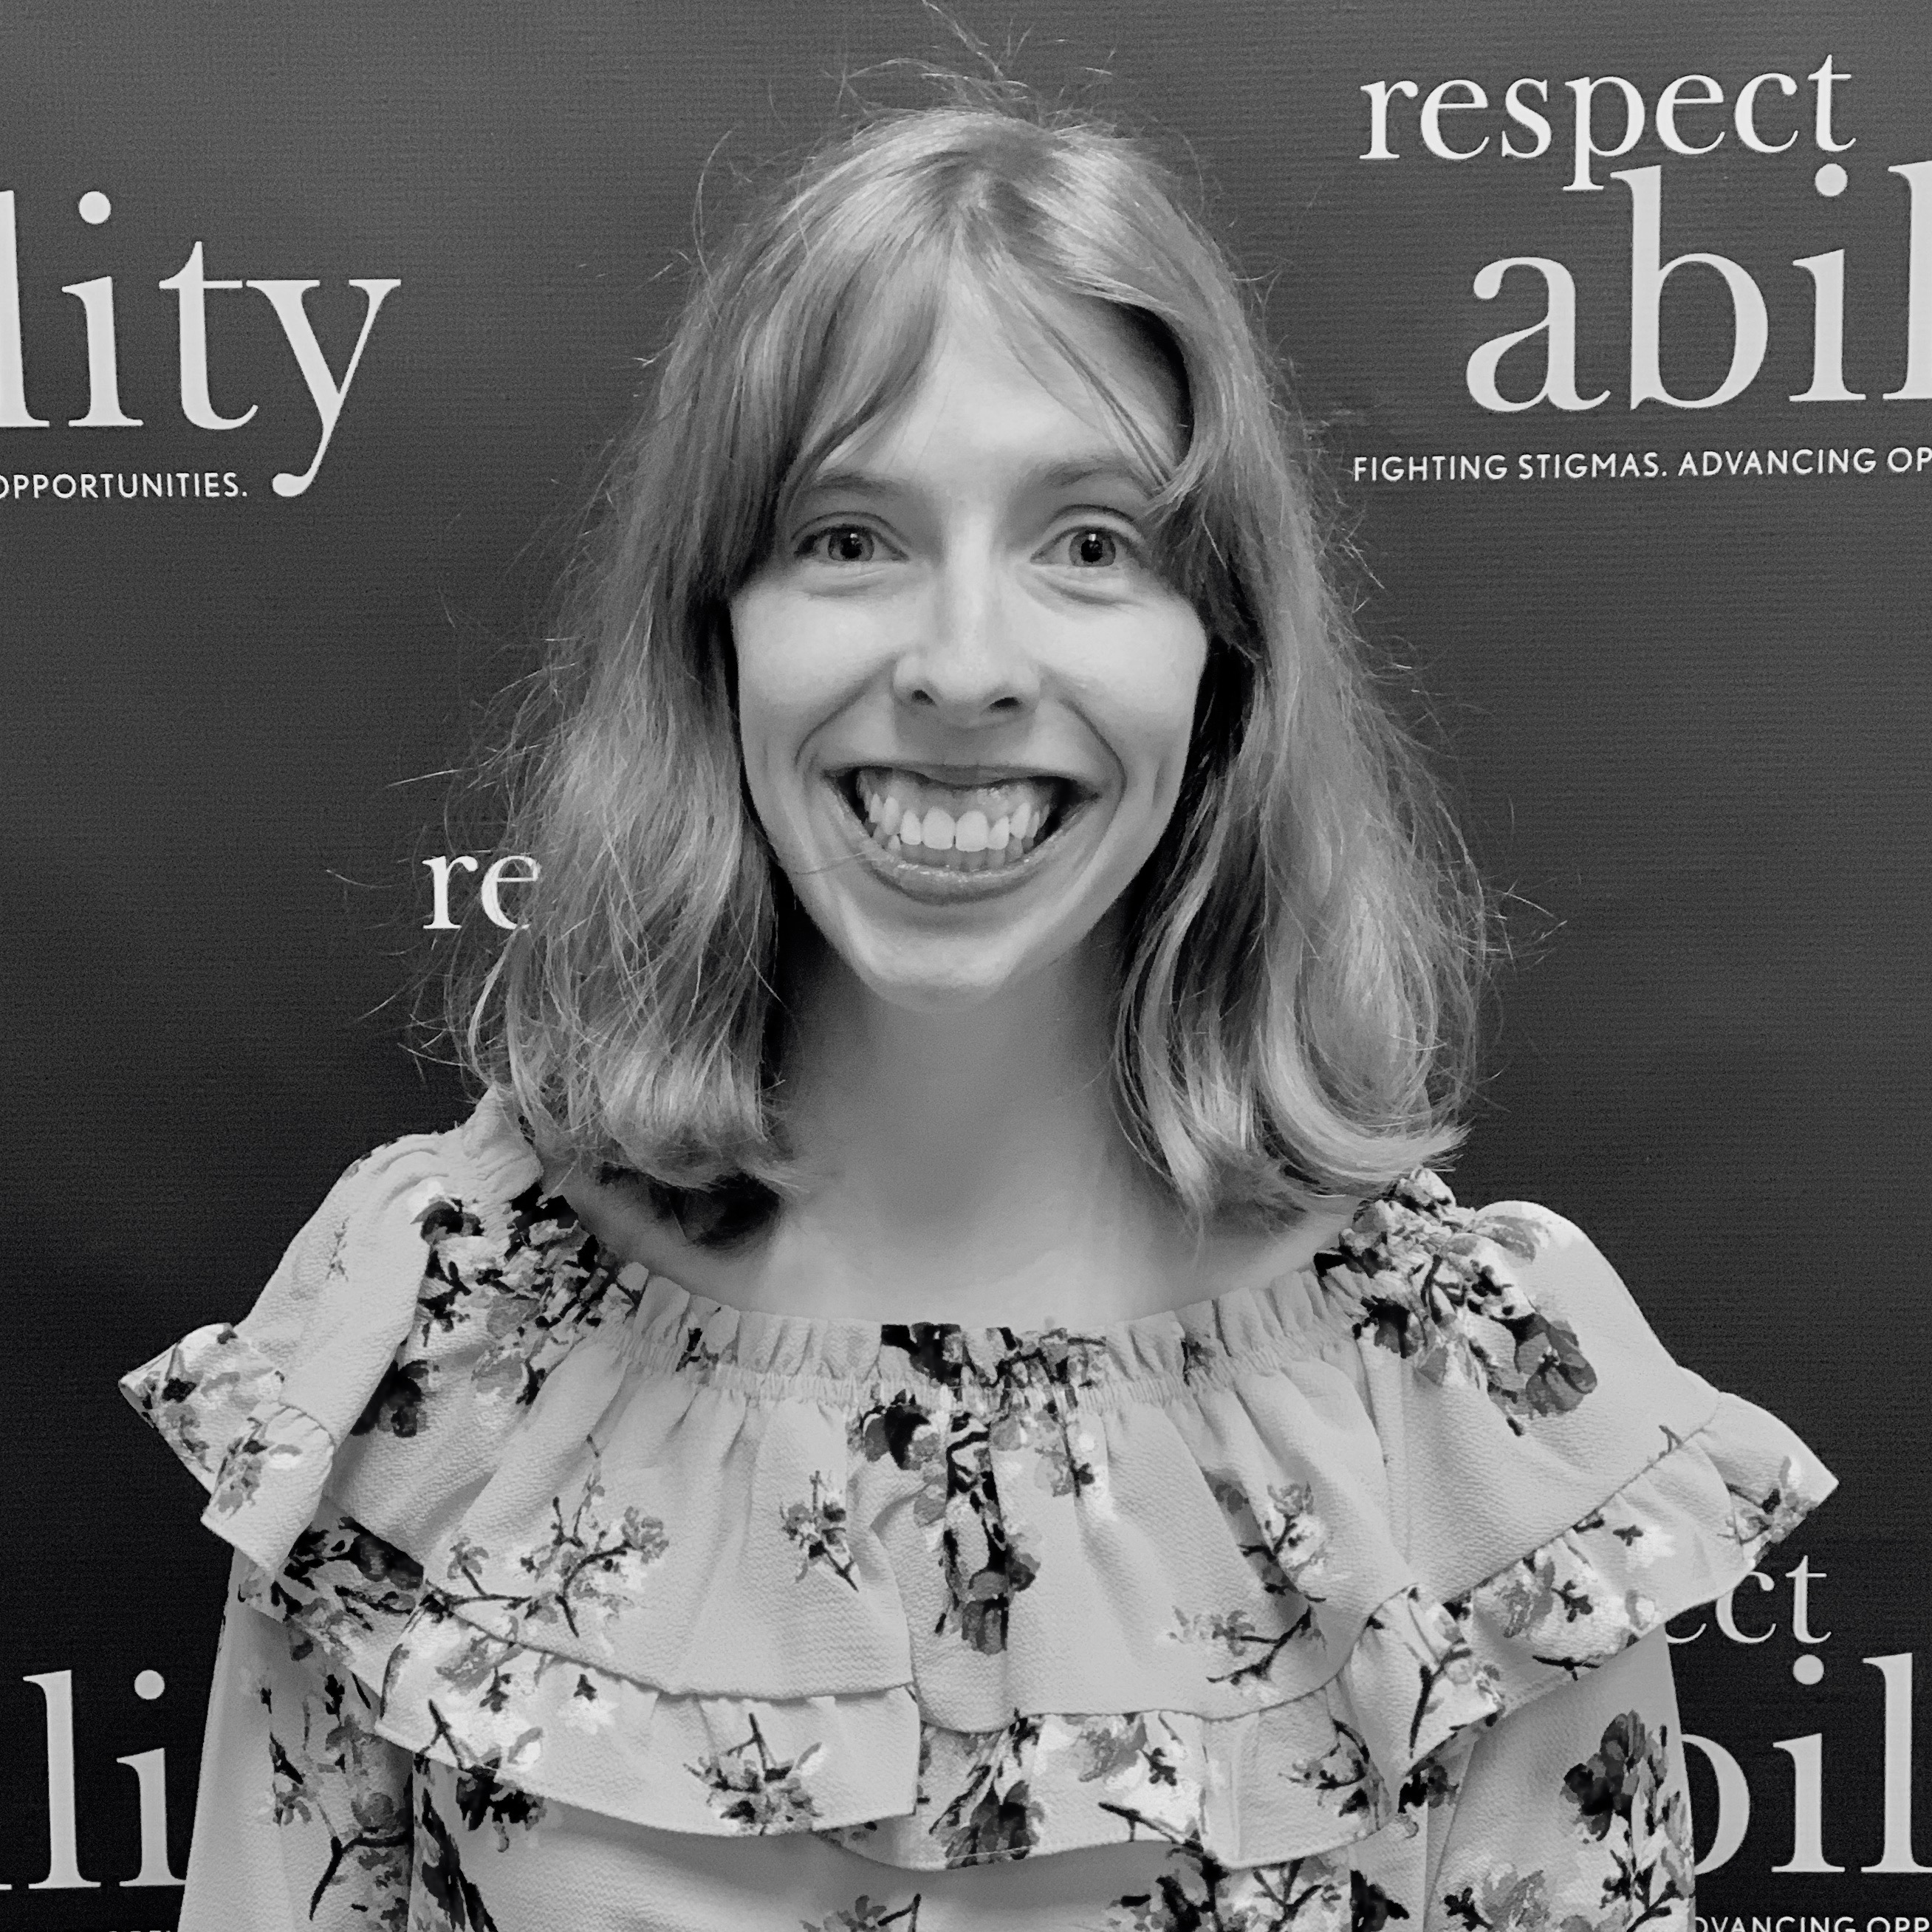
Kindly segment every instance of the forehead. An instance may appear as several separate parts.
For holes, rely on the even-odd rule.
[[[918,316],[876,316],[852,338],[818,400],[798,482],[806,486],[828,470],[886,461],[895,466],[950,453],[934,442],[968,443],[995,460],[1004,448],[1030,458],[1048,443],[1055,458],[1116,463],[1152,491],[1160,488],[1180,459],[1183,442],[1180,386],[1154,346],[1121,312],[1098,300],[1029,290],[1022,296],[985,288],[956,273]],[[898,335],[896,357],[866,354],[865,342],[883,328]],[[887,386],[866,377],[896,363],[898,380]]]

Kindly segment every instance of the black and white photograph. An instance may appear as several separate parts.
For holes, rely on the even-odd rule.
[[[1917,1213],[1932,1136],[1932,15],[1906,2],[1501,0],[12,0],[0,9],[0,573],[4,600],[8,1369],[0,1511],[0,1932],[1932,1932],[1932,1366]]]

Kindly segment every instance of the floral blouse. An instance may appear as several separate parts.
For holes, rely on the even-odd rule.
[[[1332,1250],[1277,1282],[1094,1333],[864,1324],[734,1311],[599,1252],[493,1095],[460,1130],[398,1142],[349,1170],[242,1322],[202,1327],[124,1379],[124,1392],[212,1492],[203,1520],[236,1550],[203,1757],[183,1932],[1597,1932],[1690,1925],[1693,1841],[1664,1621],[1730,1588],[1832,1485],[1779,1422],[1672,1363],[1601,1256],[1570,1223],[1521,1203],[1471,1211],[1421,1170],[1366,1204]]]

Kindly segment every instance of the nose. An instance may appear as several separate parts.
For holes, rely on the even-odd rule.
[[[936,573],[916,628],[893,667],[893,691],[897,700],[939,722],[962,727],[1012,722],[1032,711],[1040,694],[1039,668],[1028,645],[1024,620],[990,560],[956,559]]]

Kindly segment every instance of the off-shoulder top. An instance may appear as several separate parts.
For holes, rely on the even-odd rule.
[[[1550,1932],[1689,1922],[1694,1852],[1664,1620],[1731,1588],[1833,1480],[1780,1423],[1674,1363],[1597,1249],[1566,1220],[1522,1203],[1469,1210],[1424,1171],[1367,1203],[1330,1250],[1280,1281],[1090,1334],[856,1323],[735,1311],[599,1251],[494,1095],[460,1129],[385,1147],[344,1175],[244,1319],[200,1328],[124,1379],[124,1391],[212,1492],[203,1520],[236,1550],[201,1773],[183,1932],[382,1927],[408,1932],[1071,1930]]]

